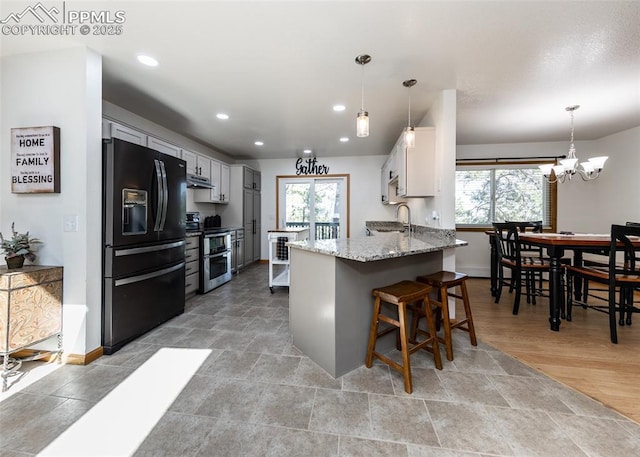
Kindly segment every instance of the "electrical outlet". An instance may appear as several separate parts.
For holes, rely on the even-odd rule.
[[[76,215],[64,215],[63,218],[63,228],[64,232],[77,232],[78,230],[78,216]]]

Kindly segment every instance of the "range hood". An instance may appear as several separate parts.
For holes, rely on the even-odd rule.
[[[199,175],[191,174],[186,175],[187,188],[202,189],[211,189],[216,188],[211,183],[209,178],[204,177]]]

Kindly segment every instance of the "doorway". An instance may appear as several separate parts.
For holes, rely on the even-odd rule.
[[[319,177],[277,176],[277,208],[276,215],[279,228],[310,228],[309,240],[337,239],[349,237],[349,175],[328,175]]]

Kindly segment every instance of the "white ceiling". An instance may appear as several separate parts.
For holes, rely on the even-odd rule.
[[[85,43],[103,56],[103,97],[111,102],[237,158],[281,158],[297,156],[303,148],[311,148],[319,156],[387,154],[407,122],[408,92],[401,81],[415,77],[419,83],[411,89],[412,120],[420,121],[442,89],[457,89],[457,143],[474,144],[568,140],[570,125],[566,105],[581,104],[575,115],[576,140],[594,139],[640,125],[640,2],[485,1],[288,1],[98,1],[88,2],[66,1],[65,10],[124,11],[126,18],[121,36],[0,36],[2,56]],[[371,54],[373,60],[364,69],[364,104],[371,117],[371,135],[367,138],[355,137],[355,116],[360,107],[362,68],[353,61],[361,53]],[[0,2],[0,20],[38,2],[15,2]],[[153,55],[161,64],[155,68],[142,67],[135,59],[138,53]],[[346,104],[347,110],[338,114],[331,109],[335,103]],[[215,117],[218,112],[226,112],[231,118],[222,122]],[[47,8],[64,5],[60,2],[42,2]],[[347,144],[338,141],[343,135],[351,138]],[[257,148],[253,141],[262,140],[266,145]]]

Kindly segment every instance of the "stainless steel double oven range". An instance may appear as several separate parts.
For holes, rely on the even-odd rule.
[[[230,230],[217,228],[218,229],[204,229],[201,241],[200,293],[205,293],[231,280],[232,276],[232,263],[231,234]]]

